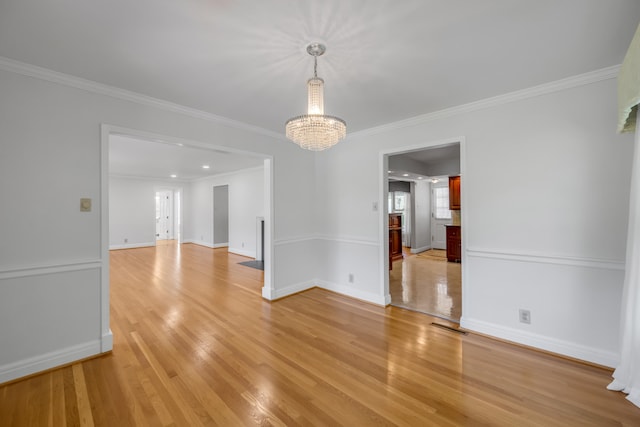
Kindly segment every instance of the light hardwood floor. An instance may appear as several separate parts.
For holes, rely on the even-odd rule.
[[[389,288],[392,305],[418,311],[459,323],[462,309],[461,264],[446,261],[446,251],[438,250],[432,250],[417,254],[411,254],[407,247],[403,252],[403,258],[393,262],[393,268],[389,273]],[[433,257],[432,253],[438,255]]]
[[[114,335],[114,353],[0,387],[0,426],[94,425],[109,426],[285,425],[362,426],[382,425],[437,426],[483,425],[506,426],[640,426],[640,410],[625,400],[623,394],[605,390],[611,372],[473,335],[463,335],[432,326],[433,317],[394,307],[379,307],[316,288],[272,303],[260,298],[262,272],[236,264],[247,259],[194,245],[168,246],[111,252],[111,322]]]

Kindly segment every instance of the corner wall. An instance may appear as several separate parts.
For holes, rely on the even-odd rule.
[[[372,203],[382,201],[383,153],[463,138],[462,154],[463,306],[462,327],[611,367],[617,362],[619,315],[624,263],[632,142],[630,137],[615,134],[616,79],[595,74],[548,87],[553,89],[523,91],[518,94],[472,106],[350,135],[345,142],[317,156],[318,180],[320,230],[326,237],[323,250],[332,257],[320,271],[320,281],[331,281],[335,287],[382,296],[389,295],[384,271],[371,277],[385,262],[384,210],[374,213]],[[531,325],[518,323],[519,308],[531,310]],[[348,274],[355,275],[355,283],[348,283]],[[377,242],[378,255],[369,242]],[[343,239],[353,242],[345,246]]]

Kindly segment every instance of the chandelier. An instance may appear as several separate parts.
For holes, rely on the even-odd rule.
[[[331,147],[346,137],[346,122],[340,118],[324,114],[323,92],[324,80],[317,76],[317,58],[326,52],[326,47],[319,43],[313,43],[307,46],[307,52],[314,57],[314,76],[307,81],[308,95],[308,109],[307,114],[291,118],[285,123],[286,137],[305,149],[316,151],[321,151]]]

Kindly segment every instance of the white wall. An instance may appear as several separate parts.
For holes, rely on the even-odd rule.
[[[5,60],[0,65],[0,193],[4,202],[0,214],[0,382],[111,349],[111,333],[108,326],[108,264],[102,254],[108,247],[108,236],[101,240],[103,210],[100,202],[109,185],[101,181],[101,125],[108,124],[171,138],[265,154],[274,159],[266,166],[265,179],[272,179],[273,193],[263,195],[274,203],[265,211],[267,234],[273,236],[273,247],[266,250],[267,261],[273,260],[272,280],[262,295],[271,299],[315,284],[380,304],[387,302],[385,206],[386,166],[382,155],[399,149],[462,140],[463,208],[463,327],[607,365],[615,365],[626,231],[632,137],[615,135],[615,78],[607,79],[533,97],[488,103],[486,108],[469,108],[349,135],[346,140],[326,152],[314,154],[270,134],[181,107]],[[531,309],[532,325],[517,323],[517,308]],[[79,198],[93,198],[93,212],[79,212]]]
[[[0,65],[0,196],[2,200],[0,227],[0,383],[110,349],[112,340],[109,326],[108,263],[102,255],[108,248],[108,234],[102,239],[102,198],[109,184],[101,181],[102,158],[108,154],[101,146],[101,126],[105,124],[170,138],[268,155],[272,160],[274,193],[266,196],[273,199],[272,211],[266,212],[267,234],[272,234],[274,240],[314,234],[313,193],[307,190],[314,187],[314,155],[277,136],[181,107],[41,69],[3,60]],[[267,264],[272,256],[275,262],[270,285],[262,294],[272,298],[278,287],[287,288],[289,280],[313,282],[316,272],[297,271],[293,279],[287,270],[289,265],[305,265],[315,260],[313,252],[288,251],[290,246],[285,240],[273,249],[266,248]],[[79,200],[86,197],[93,199],[92,212],[79,212]],[[280,252],[288,255],[286,262],[277,262]]]
[[[109,249],[116,249],[152,246],[156,245],[155,202],[155,192],[160,189],[167,189],[180,190],[180,187],[176,186],[174,182],[127,177],[111,176],[109,180]]]
[[[232,173],[203,178],[190,183],[190,198],[186,203],[185,220],[189,223],[185,225],[185,240],[210,247],[214,247],[213,224],[213,186],[228,185],[229,199],[229,251],[250,257],[255,258],[256,254],[256,217],[265,217],[264,194],[264,167],[243,170]]]
[[[431,186],[430,181],[418,181],[412,184],[412,203],[414,207],[414,211],[412,219],[413,223],[412,231],[413,235],[411,253],[417,253],[431,248]]]
[[[632,142],[630,137],[615,134],[616,84],[614,77],[592,82],[536,96],[514,96],[504,102],[489,102],[485,108],[471,108],[350,135],[344,143],[318,155],[316,166],[324,179],[316,184],[319,190],[318,216],[322,233],[331,237],[323,243],[325,252],[341,262],[328,264],[319,279],[335,282],[335,286],[366,293],[388,292],[384,271],[372,278],[368,272],[379,270],[385,259],[383,249],[378,257],[370,252],[370,242],[375,241],[384,249],[384,212],[372,212],[371,203],[382,198],[385,170],[382,155],[399,149],[462,140],[463,208],[463,327],[613,367],[617,358],[618,316],[623,276]],[[526,325],[518,322],[518,308],[531,309],[532,324]],[[346,247],[341,239],[367,242]],[[346,279],[349,271],[355,273],[356,283],[351,285]]]

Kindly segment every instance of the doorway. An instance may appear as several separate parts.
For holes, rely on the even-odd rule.
[[[121,156],[112,154],[111,145],[128,145],[132,141],[138,141],[140,146],[145,144],[168,147],[183,147],[203,153],[215,153],[226,157],[218,163],[236,170],[243,169],[237,165],[244,159],[253,159],[255,164],[251,167],[261,166],[264,171],[264,218],[265,222],[263,254],[264,258],[264,269],[262,294],[265,299],[275,299],[275,294],[273,274],[274,254],[272,237],[273,223],[273,156],[200,142],[111,125],[101,124],[101,157],[100,176],[101,180],[100,205],[101,244],[100,248],[102,269],[100,282],[101,320],[101,329],[103,337],[111,337],[109,322],[109,293],[110,237],[116,227],[109,222],[115,219],[110,217],[110,197],[111,179],[118,177],[129,180],[131,184],[126,187],[131,197],[122,199],[123,210],[136,217],[142,225],[136,228],[141,236],[135,240],[143,243],[138,247],[154,246],[157,230],[153,218],[156,207],[154,198],[156,191],[172,187],[153,188],[155,181],[185,181],[182,175],[172,170],[162,170],[172,165],[177,156],[161,161],[140,151]],[[182,243],[184,236],[182,232],[183,223],[182,218],[187,218],[187,224],[184,231],[188,233],[195,222],[202,224],[211,224],[211,215],[204,219],[193,213],[204,205],[195,203],[187,187],[185,191],[176,192],[174,187],[173,200],[174,212],[174,223],[173,236]],[[161,177],[152,179],[140,173],[139,164],[143,164],[145,171],[161,169]],[[135,163],[133,172],[116,168],[113,164],[114,159],[120,160],[119,165],[129,166]],[[112,347],[112,341],[106,338],[102,345],[101,351],[109,351]],[[185,204],[188,209],[183,214],[182,209]],[[198,170],[206,168],[198,163]],[[188,187],[198,180],[192,180]],[[115,139],[120,139],[119,143],[115,144]],[[142,159],[147,163],[138,163]],[[151,193],[146,191],[151,186]],[[203,160],[198,156],[198,162]],[[231,172],[227,170],[218,173]],[[125,238],[124,243],[130,243]]]
[[[155,199],[156,207],[155,223],[156,221],[156,241],[165,240],[173,240],[175,227],[174,222],[174,207],[173,209],[174,202],[173,191],[169,190],[156,191]]]
[[[213,247],[229,247],[229,186],[227,185],[213,186]]]
[[[385,257],[391,268],[385,271],[390,304],[443,318],[458,323],[462,314],[462,267],[460,263],[448,262],[446,255],[446,225],[452,225],[452,214],[449,209],[448,176],[461,175],[461,141],[453,141],[443,144],[434,144],[383,153],[384,180],[382,197],[388,197],[389,202],[385,208],[383,222],[386,229],[386,217],[397,210],[397,190],[402,184],[411,188],[406,197],[402,197],[405,201],[403,220],[407,221],[402,228],[411,232],[403,240],[404,245],[402,256],[389,258],[385,250]]]

